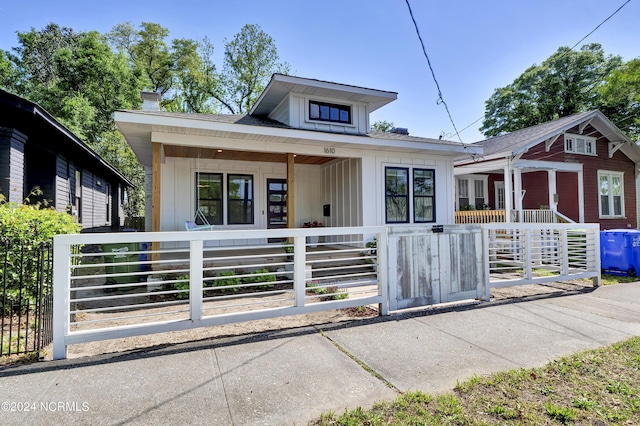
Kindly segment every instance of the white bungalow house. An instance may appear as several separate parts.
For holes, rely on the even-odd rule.
[[[185,229],[185,221],[193,220],[197,210],[203,211],[208,222],[218,229],[238,230],[286,227],[303,227],[305,223],[316,221],[331,227],[423,223],[453,224],[455,199],[453,159],[466,152],[462,143],[410,136],[405,128],[386,133],[370,131],[370,113],[397,99],[397,93],[286,75],[275,74],[248,115],[175,113],[160,111],[157,94],[142,94],[145,101],[142,110],[115,112],[115,121],[144,167],[148,176],[146,226],[148,231],[173,231]]]

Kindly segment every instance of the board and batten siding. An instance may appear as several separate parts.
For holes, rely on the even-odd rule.
[[[162,166],[161,195],[161,226],[160,231],[185,230],[185,220],[193,220],[197,203],[195,189],[197,172],[206,173],[223,173],[223,184],[226,195],[227,174],[247,174],[254,176],[254,225],[219,225],[220,229],[230,230],[237,229],[263,229],[267,227],[266,211],[267,207],[267,179],[275,178],[286,179],[286,164],[274,163],[231,161],[166,157]],[[322,220],[322,187],[320,179],[320,166],[295,164],[295,198],[296,202],[295,225],[300,228],[305,221]],[[223,216],[226,223],[227,206],[225,197],[223,203]]]
[[[311,96],[295,93],[290,93],[288,102],[289,116],[289,120],[285,123],[295,128],[311,130],[317,130],[335,133],[358,134],[366,134],[368,131],[369,122],[367,105],[364,103],[340,101],[330,98],[325,98],[317,96]],[[352,124],[345,124],[329,122],[312,121],[307,119],[309,115],[308,110],[309,100],[349,106],[351,107],[351,114]],[[283,113],[278,107],[274,112]],[[270,113],[270,117],[275,119],[275,115]]]
[[[22,203],[24,195],[25,170],[24,163],[25,159],[24,148],[27,137],[14,129],[0,128],[0,176],[4,177],[0,185],[0,194],[3,194],[8,202]]]

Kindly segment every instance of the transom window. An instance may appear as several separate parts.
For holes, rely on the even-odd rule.
[[[347,124],[351,124],[351,107],[342,105],[333,104],[314,101],[309,101],[309,119],[313,120],[322,121],[334,122]]]
[[[624,217],[624,175],[622,172],[608,171],[598,171],[599,197],[599,209],[600,217],[605,218]]]
[[[595,146],[596,138],[587,136],[568,134],[564,134],[565,148],[565,152],[569,153],[573,153],[591,155],[597,155],[596,153]]]
[[[435,222],[435,171],[431,169],[414,169],[394,167],[385,167],[385,209],[386,223],[410,223],[410,212],[413,212],[413,223]]]

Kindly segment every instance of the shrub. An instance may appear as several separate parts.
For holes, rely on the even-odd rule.
[[[54,235],[78,233],[82,226],[73,222],[73,217],[66,213],[61,213],[49,208],[40,208],[40,205],[18,205],[0,200],[0,278],[5,289],[4,294],[0,301],[0,310],[5,314],[19,298],[27,299],[29,303],[33,303],[38,296],[38,281],[41,270],[41,262],[51,262],[51,252],[45,249],[44,245],[50,245]]]
[[[190,288],[189,275],[181,275],[176,278],[179,282],[174,283],[174,289],[182,291],[175,295],[179,299],[185,299],[189,298],[189,290]]]
[[[227,291],[238,292],[238,287],[241,283],[241,279],[236,276],[238,274],[234,271],[223,271],[217,276],[222,277],[227,277],[225,278],[221,278],[214,280],[209,281],[212,287],[233,287],[231,288],[226,288],[222,290]]]
[[[274,274],[269,274],[269,270],[265,268],[259,269],[252,272],[251,276],[245,277],[243,281],[248,284],[261,283],[270,283],[267,284],[256,286],[259,289],[268,289],[272,288],[276,285],[272,283],[276,281],[276,278]]]

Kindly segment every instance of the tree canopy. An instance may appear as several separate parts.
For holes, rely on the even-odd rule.
[[[144,173],[133,152],[115,126],[112,112],[123,109],[137,109],[141,103],[140,91],[153,91],[162,94],[162,108],[172,111],[213,113],[217,112],[244,113],[250,110],[273,72],[287,73],[290,67],[279,60],[274,40],[256,25],[247,25],[230,41],[225,44],[222,72],[218,72],[214,63],[214,47],[207,38],[200,41],[189,39],[169,39],[169,29],[155,23],[144,22],[137,28],[130,23],[117,24],[107,35],[93,31],[81,32],[52,23],[41,30],[32,29],[27,32],[18,32],[18,45],[9,51],[0,51],[0,87],[30,100],[40,105],[71,130],[135,184],[135,191],[129,191],[127,215],[141,215],[143,211]]]
[[[580,51],[574,51],[567,47],[561,47],[553,54],[539,65],[534,64],[507,86],[497,89],[485,103],[485,114],[483,124],[480,129],[488,138],[566,116],[600,107],[600,90],[608,76],[623,65],[620,56],[606,55],[600,44],[592,43],[581,47]]]

